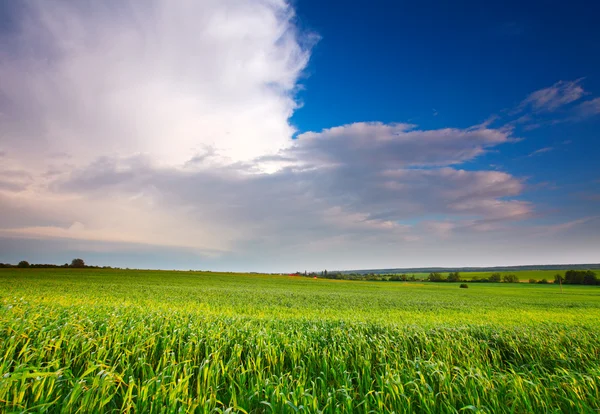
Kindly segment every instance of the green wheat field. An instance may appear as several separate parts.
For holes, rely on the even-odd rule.
[[[453,283],[337,281],[288,276],[152,271],[78,269],[0,269],[0,413],[99,413],[103,412],[166,413],[192,412],[201,413],[378,413],[382,412],[457,413],[596,413],[600,408],[600,288],[592,286],[565,286],[536,284],[472,283],[466,290]]]

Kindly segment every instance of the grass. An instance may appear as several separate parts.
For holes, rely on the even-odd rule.
[[[459,289],[458,284],[352,282],[281,276],[220,274],[215,273],[70,269],[1,269],[0,274],[0,412],[275,412],[431,412],[597,412],[600,406],[600,287],[563,286],[563,293],[554,285],[469,284],[469,289]]]

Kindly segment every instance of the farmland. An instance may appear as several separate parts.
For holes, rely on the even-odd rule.
[[[0,269],[0,412],[226,412],[433,412],[596,412],[600,406],[600,287],[566,286],[527,284],[472,284],[465,290],[455,284],[401,283],[325,280],[299,277],[216,273],[79,269]]]

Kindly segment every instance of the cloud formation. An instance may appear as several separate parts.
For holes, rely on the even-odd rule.
[[[408,123],[358,122],[297,135],[288,120],[298,106],[295,97],[315,36],[297,29],[292,8],[282,0],[139,1],[77,2],[53,0],[24,2],[18,9],[18,31],[4,37],[0,61],[0,104],[3,128],[0,132],[0,239],[67,243],[74,240],[85,248],[123,251],[123,246],[195,253],[205,260],[223,260],[222,268],[237,260],[253,269],[273,269],[264,263],[330,260],[339,267],[353,267],[352,260],[393,260],[398,250],[440,249],[450,237],[476,247],[486,231],[502,232],[537,214],[534,204],[519,199],[527,187],[525,180],[505,172],[469,169],[465,164],[489,152],[518,141],[511,128],[490,128],[490,122],[468,128],[427,129]],[[583,91],[577,82],[561,82],[529,96],[522,104],[536,111],[550,111],[581,98]]]
[[[176,3],[157,0],[90,3],[51,0],[42,2],[30,1],[20,8],[19,31],[5,38],[2,44],[10,44],[0,55],[0,87],[2,111],[7,119],[3,129],[2,150],[10,155],[34,149],[38,160],[45,161],[60,152],[77,160],[90,161],[98,156],[147,154],[164,163],[172,165],[180,164],[208,150],[213,151],[215,161],[226,162],[252,159],[287,147],[294,130],[287,121],[297,106],[294,95],[298,80],[308,60],[310,36],[301,37],[293,22],[293,9],[283,1],[273,0],[248,1],[238,0],[181,1]]]

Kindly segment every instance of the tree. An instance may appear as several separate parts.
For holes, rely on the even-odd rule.
[[[443,279],[441,273],[435,272],[433,272],[429,274],[428,279],[431,282],[439,282],[443,281]]]
[[[503,281],[506,283],[519,283],[519,279],[517,275],[513,274],[505,274],[503,277]]]
[[[501,282],[501,279],[502,277],[500,273],[494,273],[489,277],[489,281],[492,282],[497,283]]]
[[[554,277],[554,283],[559,284],[564,283],[564,277],[560,274],[556,274]]]
[[[28,262],[24,260],[23,260],[19,262],[18,265],[19,268],[26,268],[30,267],[30,266],[29,262]]]
[[[565,273],[564,284],[579,284],[594,285],[598,283],[598,280],[596,275],[593,271],[589,270],[569,270]]]
[[[460,280],[460,274],[457,270],[457,272],[450,272],[447,279],[448,282],[459,282]]]
[[[587,271],[585,275],[584,274],[583,284],[588,285],[594,285],[598,284],[598,280],[596,275],[595,273],[591,271]]]
[[[83,268],[85,267],[85,263],[83,259],[77,258],[75,259],[73,259],[70,266],[74,268]]]

